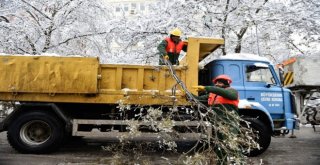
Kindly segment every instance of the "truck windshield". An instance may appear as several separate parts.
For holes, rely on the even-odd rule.
[[[275,82],[271,72],[269,68],[263,67],[258,67],[254,65],[248,65],[246,68],[246,80],[252,82],[266,82],[268,84],[275,84]]]

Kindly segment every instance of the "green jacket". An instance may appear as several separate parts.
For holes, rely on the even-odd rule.
[[[238,94],[237,90],[234,89],[229,87],[230,88],[222,88],[214,86],[205,86],[205,89],[207,93],[204,95],[198,96],[196,97],[198,100],[207,104],[209,95],[209,93],[213,93],[223,97],[230,100],[237,100],[238,98]],[[224,107],[229,110],[236,110],[239,108],[233,105],[229,104],[220,105],[218,104],[213,106],[217,107],[221,107],[220,108]]]
[[[160,44],[159,44],[157,48],[159,52],[160,56],[160,58],[163,58],[164,55],[168,55],[169,57],[170,62],[174,65],[176,64],[178,65],[179,63],[178,58],[180,54],[171,53],[167,53],[166,48],[168,44],[166,40],[162,40]],[[187,45],[184,45],[182,50],[186,52],[187,50]],[[159,64],[162,65],[164,64],[160,61],[162,60],[159,60]]]

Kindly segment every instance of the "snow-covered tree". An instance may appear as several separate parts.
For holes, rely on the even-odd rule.
[[[319,34],[320,16],[320,9],[319,11],[320,2],[315,0],[309,0],[303,1],[297,0],[284,3],[278,2],[277,5],[269,6],[270,10],[276,9],[279,11],[274,13],[271,23],[270,28],[273,32],[279,34],[277,37],[278,43],[282,43],[289,50],[289,54],[294,55],[301,54],[306,55],[310,55],[319,54],[320,32]]]
[[[122,42],[118,42],[123,49],[120,52],[134,56],[142,62],[151,57],[157,57],[155,48],[162,38],[167,35],[169,30],[175,27],[180,27],[186,36],[194,36],[217,37],[224,38],[226,42],[225,46],[221,50],[221,54],[239,52],[255,53],[264,56],[270,56],[278,61],[282,59],[284,55],[304,52],[311,46],[315,47],[318,36],[316,28],[319,25],[317,7],[317,1],[305,1],[301,4],[298,2],[288,2],[273,0],[236,0],[216,1],[182,0],[162,2],[162,7],[154,6],[151,13],[129,18],[123,17],[121,21],[126,23],[121,28],[123,33],[117,33],[124,37]],[[304,40],[297,40],[299,35],[304,37]],[[137,43],[142,43],[140,48],[136,48]],[[309,24],[313,26],[303,26]],[[295,19],[300,17],[302,19]]]
[[[2,17],[9,21],[1,22],[1,33],[6,35],[1,35],[1,52],[6,53],[31,54],[35,54],[52,53],[68,55],[70,54],[85,55],[89,55],[93,54],[97,55],[101,55],[101,49],[107,46],[103,45],[103,41],[107,30],[103,26],[107,20],[108,15],[98,2],[90,2],[82,0],[43,0],[35,1],[15,0],[6,5],[7,10],[2,11]],[[103,35],[100,39],[99,37]]]
[[[217,37],[225,39],[226,43],[217,53],[222,54],[237,52],[258,53],[262,55],[271,55],[278,60],[289,54],[316,54],[319,50],[319,2],[315,0],[299,0],[291,1],[269,0],[216,0],[212,1],[198,0],[182,0],[164,1],[156,0],[149,5],[149,12],[144,14],[121,15],[115,16],[113,6],[103,1],[63,0],[42,0],[36,1],[14,0],[1,5],[0,16],[0,30],[3,35],[0,36],[1,52],[6,53],[32,54],[53,53],[64,55],[74,54],[88,56],[99,56],[103,63],[135,63],[154,64],[158,63],[157,45],[168,33],[172,28],[179,27],[186,37],[191,36]]]

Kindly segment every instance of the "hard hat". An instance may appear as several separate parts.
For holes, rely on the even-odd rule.
[[[233,83],[232,82],[232,79],[227,75],[220,75],[218,76],[212,80],[213,82],[214,83],[215,83],[220,79],[226,80],[228,83],[229,84]]]
[[[180,37],[182,33],[180,29],[178,28],[173,29],[170,33],[170,35],[179,36]]]

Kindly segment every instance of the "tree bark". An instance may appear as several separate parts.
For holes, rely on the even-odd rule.
[[[237,44],[235,48],[235,53],[241,53],[242,45],[242,40],[244,35],[247,31],[250,25],[248,24],[246,25],[240,29],[240,31],[236,34],[237,36]],[[268,1],[269,0],[264,0],[264,2],[260,7],[256,9],[255,14],[258,14],[261,10],[262,6],[264,6]]]

